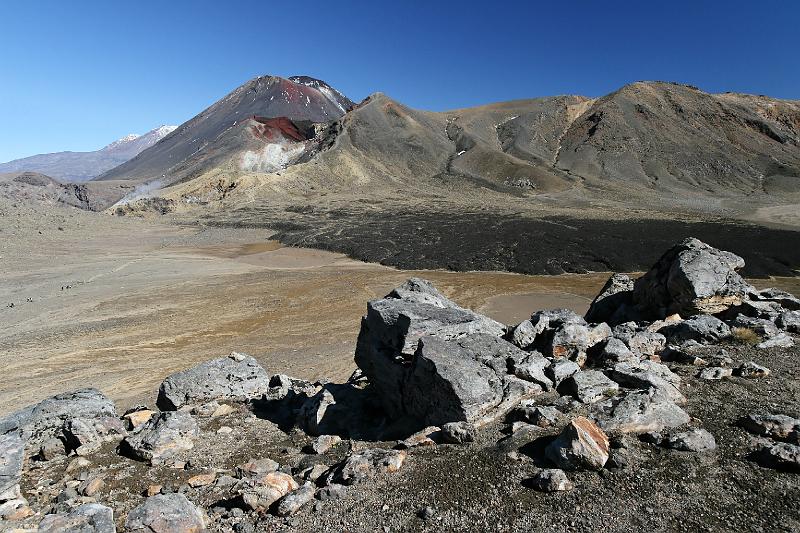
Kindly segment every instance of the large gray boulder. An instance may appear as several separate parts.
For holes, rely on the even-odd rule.
[[[607,432],[614,432],[638,434],[650,432],[658,432],[665,428],[678,427],[688,423],[690,419],[689,415],[675,403],[663,392],[658,389],[650,388],[649,389],[631,391],[606,401],[595,404],[592,415],[602,429]]]
[[[682,405],[686,403],[686,399],[680,391],[681,381],[680,377],[674,373],[665,365],[648,360],[644,360],[636,363],[620,362],[607,371],[610,378],[625,387],[643,389],[657,389],[673,402],[677,404]]]
[[[151,418],[139,432],[129,436],[122,441],[122,450],[129,456],[156,464],[179,453],[193,448],[193,440],[199,436],[199,426],[189,413],[181,411],[177,412],[162,412],[159,416]]]
[[[394,419],[409,418],[422,427],[461,420],[479,424],[503,414],[517,400],[540,391],[542,386],[514,375],[514,368],[531,361],[529,354],[501,338],[505,333],[505,327],[494,320],[458,306],[443,296],[427,280],[411,279],[382,299],[368,303],[367,315],[363,318],[354,360],[369,381],[387,414]],[[529,367],[531,380],[542,378],[534,367]]]
[[[685,318],[699,314],[717,314],[725,311],[730,307],[740,305],[754,289],[736,272],[744,266],[744,260],[735,254],[717,249],[694,238],[689,238],[668,250],[647,273],[635,282],[633,297],[633,303],[656,319],[678,313]]]
[[[185,405],[203,403],[214,400],[221,400],[243,402],[260,397],[270,391],[270,377],[253,357],[237,353],[233,353],[228,356],[212,360],[183,371],[171,375],[162,382],[159,391],[157,404],[161,410],[176,410]]]
[[[93,388],[87,388],[55,395],[36,404],[15,412],[0,420],[0,434],[15,432],[19,433],[23,440],[27,441],[30,447],[37,447],[46,440],[56,437],[60,437],[64,426],[68,420],[79,418],[86,420],[117,416],[114,404],[111,400],[98,390]]]
[[[16,433],[10,433],[5,435],[0,435],[0,503],[17,498],[19,493],[19,484],[22,474],[25,443]]]
[[[132,533],[138,532],[149,533],[198,533],[206,530],[202,514],[198,508],[182,494],[176,493],[167,494],[151,496],[129,513],[125,525],[125,530]]]
[[[703,344],[714,344],[731,336],[731,330],[729,326],[715,317],[710,315],[699,315],[683,321],[664,327],[659,330],[667,339],[669,343],[676,345],[680,345],[688,341],[694,341]]]
[[[80,506],[68,513],[58,513],[45,516],[38,526],[38,533],[116,533],[113,510],[109,507],[95,503],[87,503]]]

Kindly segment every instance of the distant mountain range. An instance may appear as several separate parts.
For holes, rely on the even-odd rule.
[[[131,134],[111,143],[97,151],[85,152],[72,152],[68,151],[48,154],[41,154],[23,158],[0,164],[0,173],[33,172],[44,174],[62,182],[84,182],[92,179],[134,157],[144,150],[152,146],[172,132],[177,127],[173,126],[160,126],[143,135]]]

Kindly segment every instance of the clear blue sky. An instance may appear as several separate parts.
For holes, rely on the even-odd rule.
[[[800,99],[800,1],[579,1],[565,2],[503,1],[418,2],[399,0],[388,2],[197,1],[119,2],[3,0],[0,9],[0,161],[57,150],[92,150],[131,132],[142,133],[163,123],[179,125],[248,79],[261,74],[305,74],[324,79],[356,101],[379,90],[413,107],[441,110],[519,98],[568,93],[598,96],[635,80],[654,79],[688,82],[710,92],[737,91]]]

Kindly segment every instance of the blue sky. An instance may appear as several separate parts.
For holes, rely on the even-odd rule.
[[[739,91],[800,100],[800,1],[647,1],[495,2],[462,0],[458,2],[339,2],[200,1],[124,2],[0,1],[0,161],[58,150],[92,150],[131,132],[142,133],[161,124],[180,124],[253,76],[305,74],[324,79],[356,101],[379,90],[413,107],[442,110],[505,100],[566,93],[598,96],[635,80],[656,79],[690,83],[710,92]]]

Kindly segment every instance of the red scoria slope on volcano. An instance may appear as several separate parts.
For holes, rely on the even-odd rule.
[[[98,180],[123,180],[137,182],[166,178],[169,182],[180,178],[180,167],[185,167],[186,163],[219,141],[223,136],[227,137],[246,124],[252,126],[254,122],[259,125],[281,130],[285,137],[297,140],[297,135],[286,135],[289,130],[303,129],[303,126],[288,126],[286,123],[325,123],[338,119],[355,104],[343,95],[320,80],[303,76],[293,77],[288,79],[272,76],[262,76],[249,81],[182,125],[156,145],[146,150],[140,155],[100,176]],[[265,119],[287,118],[285,123],[264,123]],[[267,132],[261,127],[262,135]]]

